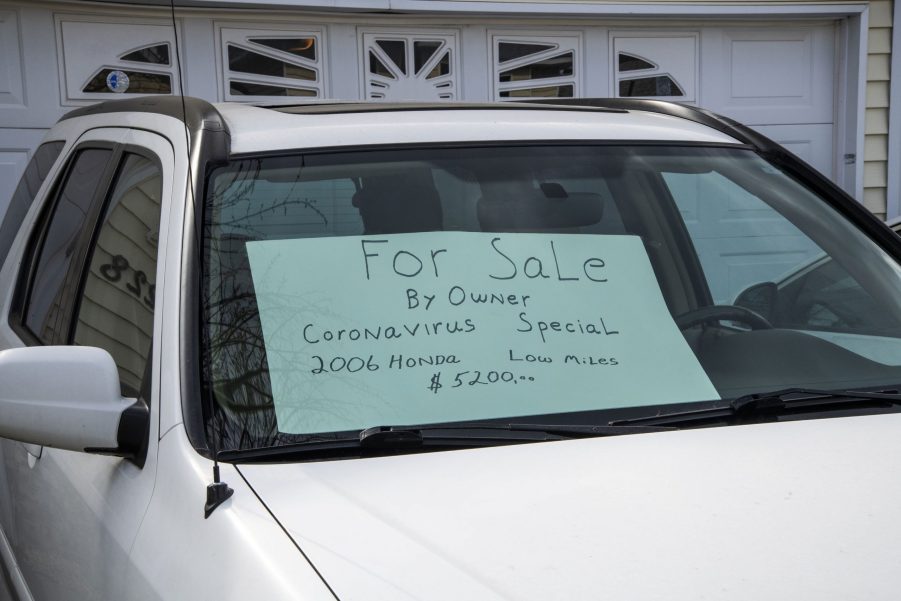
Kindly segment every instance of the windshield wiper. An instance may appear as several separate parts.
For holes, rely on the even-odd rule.
[[[848,390],[842,391],[831,391],[803,388],[787,388],[770,392],[751,394],[739,397],[725,405],[696,410],[679,411],[611,421],[610,426],[618,427],[638,425],[684,427],[723,424],[731,425],[769,421],[775,421],[781,418],[806,414],[845,411],[858,411],[862,409],[884,409],[901,405],[901,394],[894,390],[877,392]]]
[[[667,431],[675,428],[659,426],[570,425],[544,424],[486,423],[436,424],[417,426],[378,426],[361,430],[358,435],[334,438],[318,437],[303,441],[280,445],[243,450],[220,451],[219,460],[239,462],[275,460],[336,458],[341,456],[350,457],[408,452],[422,449],[437,450],[583,438]]]
[[[658,426],[575,425],[508,423],[467,423],[450,425],[398,426],[379,426],[360,431],[360,441],[363,446],[380,447],[387,445],[406,445],[424,443],[434,440],[485,440],[514,441],[555,440],[572,438],[597,437],[662,431],[675,429]]]

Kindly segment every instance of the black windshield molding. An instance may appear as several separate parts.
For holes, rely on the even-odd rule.
[[[412,142],[406,143],[316,147],[306,147],[230,154],[229,160],[239,160],[259,158],[271,158],[295,156],[309,156],[323,154],[351,153],[380,151],[394,151],[442,149],[477,148],[556,147],[608,147],[625,146],[715,148],[747,150],[754,151],[753,147],[746,144],[696,141],[648,140],[630,140],[624,139],[606,140],[584,139],[563,140],[499,140],[444,142]]]
[[[760,152],[761,156],[782,169],[791,177],[826,200],[830,206],[857,226],[876,242],[878,246],[897,261],[901,262],[901,238],[882,221],[846,192],[830,180],[826,178],[795,155],[784,149],[778,147],[766,152]]]
[[[192,135],[189,161],[190,167],[189,196],[186,200],[183,230],[181,296],[180,312],[182,325],[180,332],[182,410],[187,437],[192,445],[202,456],[212,459],[213,455],[206,433],[206,421],[212,418],[209,400],[205,395],[204,386],[206,366],[202,356],[202,338],[204,329],[202,299],[202,238],[204,189],[210,170],[229,159],[230,135],[222,120],[213,126],[214,118],[202,120],[210,126],[202,128]],[[180,155],[181,149],[176,149],[176,156]]]

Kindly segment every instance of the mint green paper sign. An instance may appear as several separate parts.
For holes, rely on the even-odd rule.
[[[668,313],[641,239],[631,236],[507,233],[435,232],[376,236],[303,239],[248,242],[247,247],[265,341],[275,409],[280,431],[295,433],[338,431],[376,426],[427,423],[714,399],[720,398]]]

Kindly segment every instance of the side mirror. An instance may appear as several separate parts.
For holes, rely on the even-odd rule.
[[[117,367],[109,353],[99,348],[75,346],[37,346],[0,351],[0,437],[55,448],[128,457],[143,465],[149,428],[149,410],[143,401],[121,397]]]
[[[778,289],[775,283],[771,282],[762,282],[753,285],[745,289],[737,296],[733,304],[753,311],[764,317],[768,321],[773,322],[775,317],[778,294]]]

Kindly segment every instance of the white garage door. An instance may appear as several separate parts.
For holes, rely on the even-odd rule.
[[[791,150],[830,177],[834,173],[833,156],[835,56],[835,30],[832,24],[818,27],[763,29],[711,29],[704,32],[702,61],[703,105],[753,127]]]
[[[834,25],[800,27],[738,28],[708,27],[696,32],[611,32],[614,61],[614,94],[620,96],[647,97],[694,103],[749,125],[788,148],[830,177],[834,172],[833,157],[835,42]]]
[[[769,29],[712,28],[701,31],[700,96],[702,105],[751,126],[787,148],[828,176],[834,173],[833,137],[835,36],[833,26]],[[675,176],[676,196],[708,277],[721,283],[722,289],[712,291],[716,302],[729,303],[747,286],[762,281],[775,281],[822,253],[794,228],[786,227],[766,205],[723,180],[710,176]],[[760,235],[773,233],[774,224],[783,224],[776,242],[762,243]],[[747,224],[739,232],[730,225],[741,222]]]

